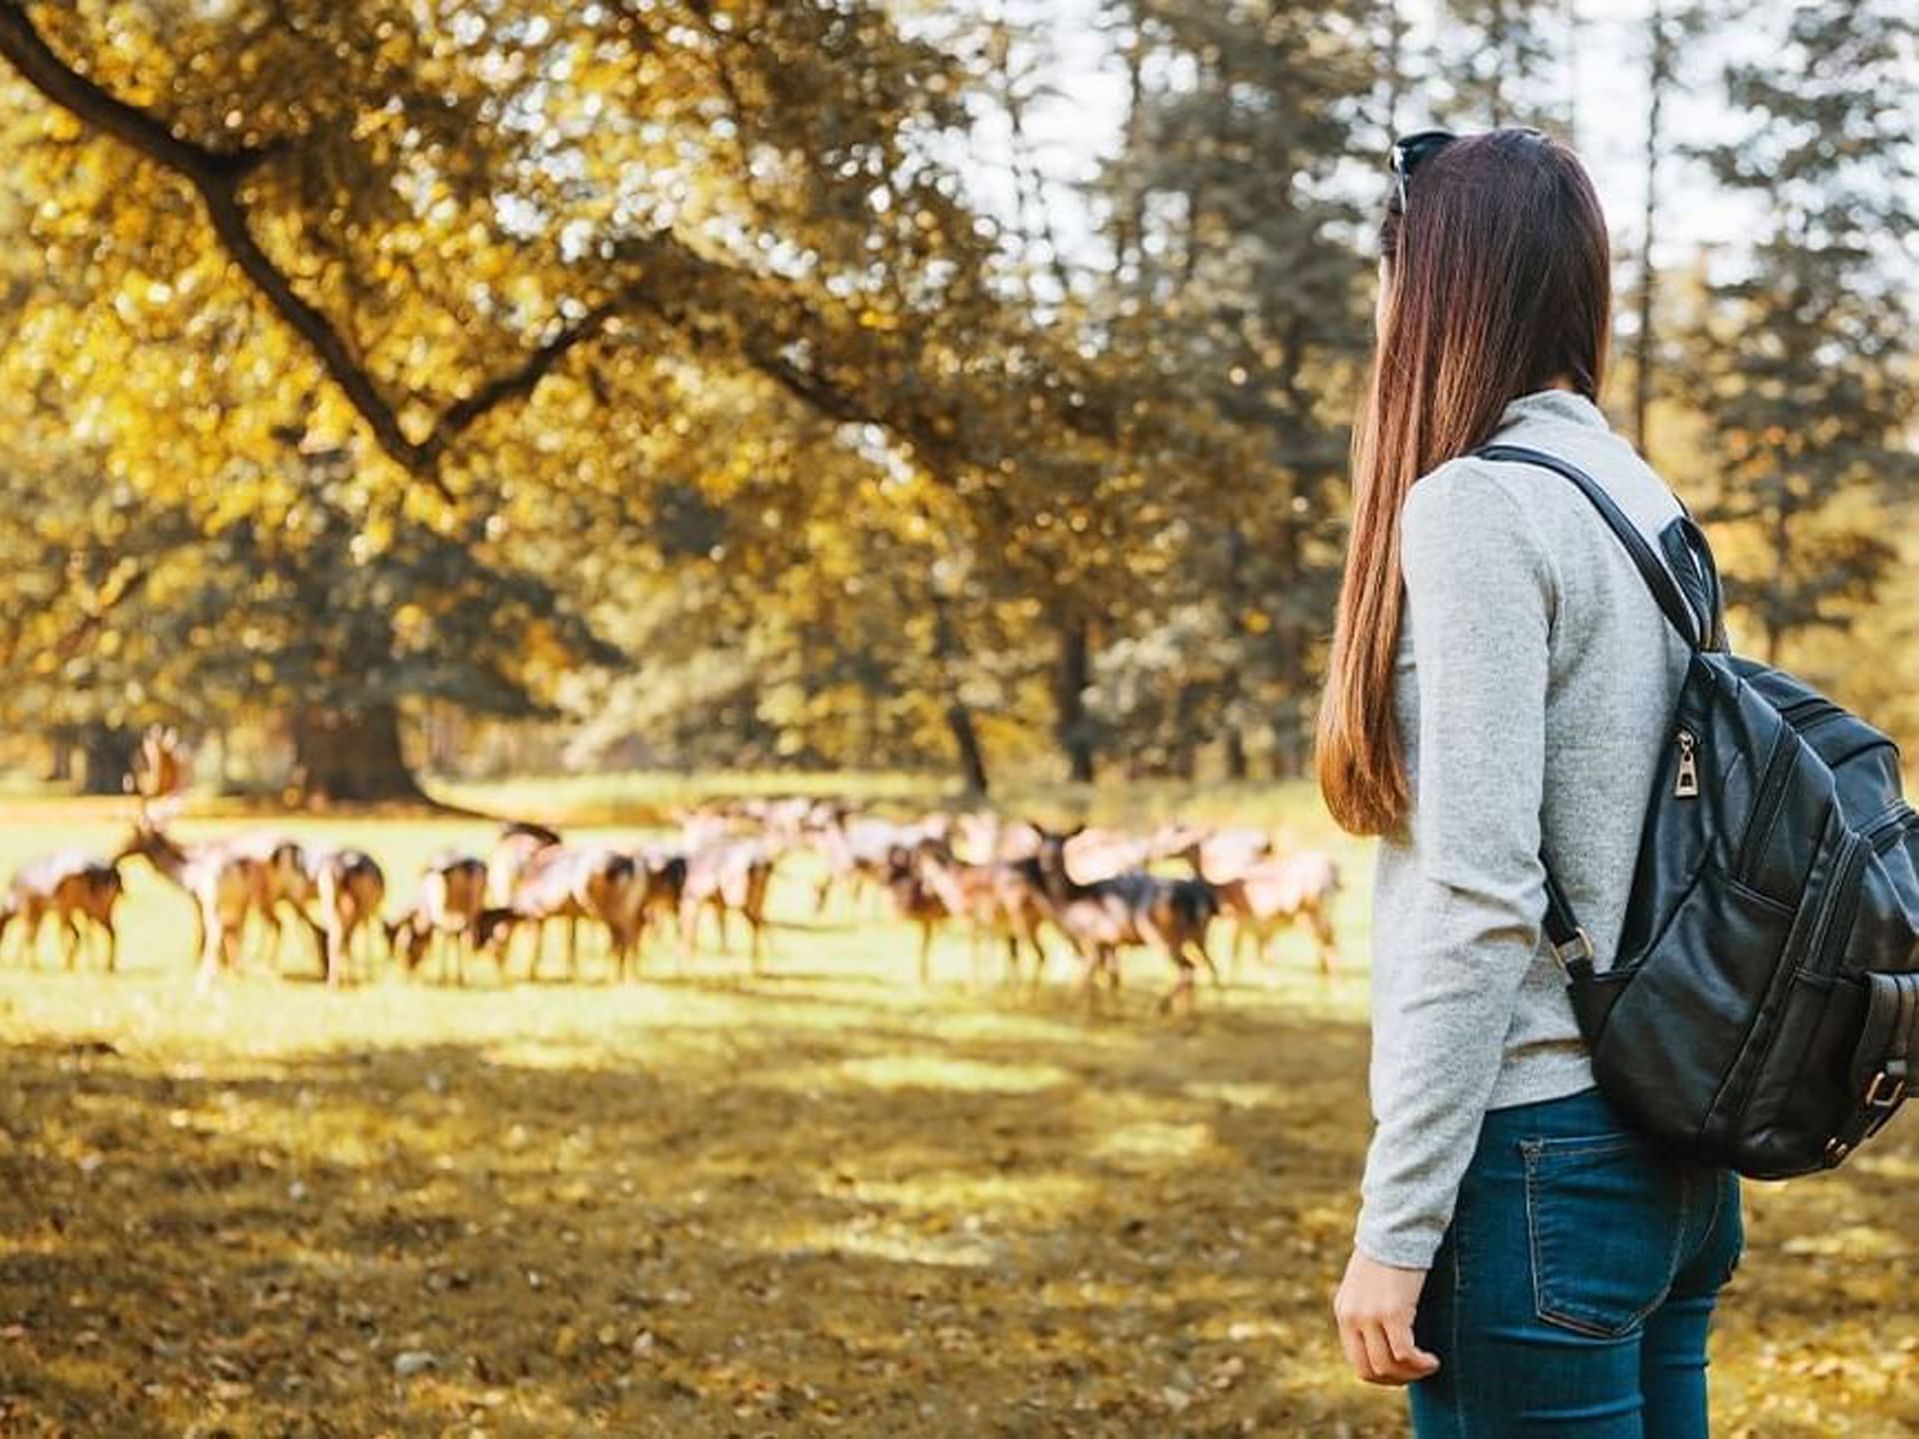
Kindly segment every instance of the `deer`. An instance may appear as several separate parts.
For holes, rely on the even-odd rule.
[[[417,899],[413,908],[386,927],[389,946],[410,974],[418,969],[436,939],[440,941],[440,979],[444,982],[450,961],[455,983],[464,987],[466,959],[477,950],[485,947],[497,961],[503,960],[503,948],[483,944],[480,934],[480,918],[486,907],[488,874],[486,862],[477,855],[447,850],[431,859],[422,871]]]
[[[700,917],[709,908],[716,914],[721,952],[727,948],[726,915],[733,910],[744,916],[750,931],[750,962],[754,976],[761,974],[766,931],[765,904],[774,865],[774,854],[763,841],[749,839],[714,842],[688,852],[680,905],[682,952],[689,956],[696,952]]]
[[[488,865],[490,903],[497,907],[510,907],[514,888],[523,869],[540,850],[562,844],[560,833],[550,828],[528,821],[512,821],[502,827]]]
[[[1103,975],[1114,994],[1119,986],[1118,950],[1127,946],[1150,945],[1163,951],[1176,970],[1175,982],[1160,997],[1156,1007],[1165,1014],[1183,999],[1190,1013],[1195,1004],[1194,976],[1198,965],[1204,965],[1217,987],[1220,975],[1205,945],[1206,932],[1219,907],[1212,887],[1200,879],[1167,879],[1139,870],[1084,883],[1070,874],[1065,849],[1078,830],[1061,833],[1043,831],[1035,860],[1042,894],[1054,923],[1063,931],[1083,963],[1082,985],[1090,1007],[1097,1004],[1097,983]]]
[[[244,923],[267,886],[262,863],[220,841],[184,846],[167,834],[165,824],[183,803],[186,769],[177,732],[155,726],[144,733],[125,787],[136,796],[137,810],[133,829],[114,857],[114,864],[133,858],[143,858],[156,872],[184,891],[192,901],[196,924],[195,950],[200,986],[204,988],[222,971],[237,969]]]
[[[679,914],[684,899],[689,866],[687,854],[673,844],[645,845],[630,852],[637,873],[630,898],[628,922],[632,938],[631,948],[637,970],[640,945],[648,925],[658,917],[663,921]],[[678,954],[680,969],[683,974],[688,953],[683,930]],[[627,976],[623,962],[619,973],[622,980]]]
[[[1336,863],[1328,856],[1313,850],[1259,860],[1235,878],[1216,885],[1223,910],[1237,920],[1231,957],[1236,971],[1244,943],[1252,939],[1259,962],[1266,962],[1268,944],[1276,931],[1295,921],[1305,921],[1316,939],[1318,968],[1322,976],[1332,976],[1336,957],[1333,908],[1342,884]]]
[[[931,983],[931,952],[935,933],[939,925],[956,913],[929,882],[915,849],[895,845],[889,852],[882,883],[900,918],[919,927],[918,973],[920,986],[925,987]]]
[[[946,840],[951,835],[953,820],[949,815],[933,813],[909,824],[874,816],[839,817],[815,830],[815,844],[826,860],[826,872],[816,887],[815,914],[824,912],[833,888],[844,886],[851,902],[855,907],[868,884],[884,886],[891,851],[896,847],[912,848],[924,839]]]
[[[977,981],[980,940],[989,936],[1003,940],[1006,948],[1008,980],[1017,985],[1020,972],[1020,947],[1023,942],[1032,952],[1034,963],[1031,985],[1036,990],[1043,976],[1047,957],[1038,935],[1049,914],[1041,890],[1042,879],[1035,859],[971,863],[958,859],[946,844],[925,840],[914,852],[920,875],[927,886],[951,915],[965,919],[970,927],[971,967]]]
[[[305,851],[305,891],[296,902],[296,909],[305,916],[305,903],[310,902],[319,914],[317,920],[309,919],[319,942],[325,982],[332,989],[349,983],[348,969],[354,957],[354,939],[362,934],[385,936],[381,918],[387,887],[383,870],[370,854],[354,847]]]
[[[36,968],[40,934],[47,919],[56,919],[64,935],[64,966],[71,972],[79,959],[83,938],[82,921],[86,922],[87,932],[99,936],[104,944],[104,966],[107,973],[115,973],[117,960],[115,909],[125,890],[117,863],[69,852],[30,862],[15,873],[0,911],[0,943],[14,923],[21,925],[23,954]]]
[[[324,932],[307,910],[313,887],[308,871],[308,856],[301,843],[284,834],[275,832],[254,832],[221,842],[232,852],[259,864],[260,888],[253,907],[269,931],[268,956],[275,970],[283,969],[284,931],[283,911],[290,909],[303,928],[312,933],[324,956]]]
[[[266,883],[260,863],[217,842],[187,846],[175,841],[152,815],[144,810],[115,858],[115,863],[134,858],[145,859],[156,872],[186,893],[193,903],[196,926],[195,948],[201,987],[209,985],[218,973],[237,969],[244,925]]]
[[[1194,876],[1217,886],[1238,878],[1254,866],[1274,856],[1272,836],[1266,831],[1247,827],[1211,828],[1171,823],[1157,831],[1151,842],[1156,857],[1182,861],[1189,866]]]
[[[633,856],[604,846],[576,847],[554,842],[534,847],[516,873],[506,906],[518,922],[532,922],[535,936],[528,977],[535,980],[543,957],[545,921],[562,918],[567,923],[567,971],[570,981],[578,975],[578,924],[583,918],[605,925],[619,975],[625,976],[637,938],[635,891],[641,877]]]

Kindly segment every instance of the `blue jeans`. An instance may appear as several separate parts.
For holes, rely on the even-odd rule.
[[[1732,1275],[1744,1243],[1737,1175],[1670,1157],[1642,1140],[1595,1088],[1563,1098],[1488,1111],[1454,1211],[1422,1295],[1415,1323],[1416,1342],[1441,1359],[1441,1369],[1408,1389],[1414,1430],[1419,1439],[1495,1439],[1534,1434],[1592,1439],[1703,1439],[1707,1434],[1707,1331],[1718,1291]]]

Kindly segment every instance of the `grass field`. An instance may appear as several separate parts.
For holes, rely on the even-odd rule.
[[[639,983],[608,985],[595,948],[582,985],[481,982],[463,993],[387,978],[339,995],[314,984],[312,959],[194,992],[185,901],[134,867],[121,976],[0,968],[0,1434],[1351,1434],[1400,1434],[1401,1399],[1345,1378],[1327,1312],[1347,1247],[1365,1132],[1364,854],[1348,847],[1344,973],[1322,982],[1302,937],[1188,1020],[1153,1017],[1146,996],[1164,977],[1141,959],[1122,1016],[1088,1020],[1061,986],[1029,1003],[970,986],[964,941],[945,941],[931,992],[911,983],[913,942],[904,928],[839,906],[809,915],[803,860],[776,879],[773,963],[754,981],[739,957],[708,954],[684,977],[662,951]],[[1749,1254],[1727,1299],[1714,1369],[1722,1434],[1889,1435],[1919,1430],[1919,1126],[1905,1119],[1838,1175],[1748,1190]],[[404,900],[420,858],[447,843],[485,844],[481,821],[304,821],[298,832],[373,849]],[[0,871],[32,851],[112,843],[119,809],[20,804],[0,815]],[[1321,834],[1282,799],[1262,813]]]

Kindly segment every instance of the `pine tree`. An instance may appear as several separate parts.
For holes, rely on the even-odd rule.
[[[1900,103],[1918,61],[1919,19],[1905,0],[1826,0],[1757,11],[1754,20],[1779,26],[1764,62],[1735,64],[1725,72],[1728,101],[1749,122],[1737,139],[1697,151],[1715,178],[1755,213],[1755,239],[1711,276],[1695,389],[1708,421],[1717,463],[1717,492],[1705,515],[1725,527],[1730,599],[1757,631],[1764,654],[1779,663],[1802,637],[1848,627],[1899,558],[1888,516],[1913,504],[1919,475],[1908,441],[1919,398],[1908,358],[1913,315],[1905,246],[1916,224],[1913,115]],[[1791,656],[1820,674],[1816,654]]]

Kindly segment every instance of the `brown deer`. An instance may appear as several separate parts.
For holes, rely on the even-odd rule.
[[[1158,1008],[1165,1013],[1183,998],[1190,1012],[1195,1003],[1194,974],[1202,963],[1218,986],[1221,978],[1204,942],[1219,903],[1211,886],[1199,879],[1166,879],[1138,870],[1090,882],[1077,881],[1069,871],[1065,848],[1077,831],[1062,833],[1043,832],[1035,861],[1050,917],[1070,941],[1083,963],[1082,984],[1090,1005],[1096,1003],[1098,980],[1103,976],[1115,993],[1119,984],[1118,950],[1145,944],[1162,950],[1177,971],[1174,984],[1159,997]]]
[[[1033,955],[1032,989],[1037,990],[1044,973],[1047,957],[1038,935],[1048,916],[1040,872],[1034,859],[970,863],[958,859],[946,845],[928,841],[916,848],[915,856],[921,878],[950,914],[966,920],[970,929],[970,967],[977,983],[980,941],[990,937],[1005,943],[1008,980],[1017,986],[1020,974],[1020,945],[1025,944]]]
[[[306,871],[312,903],[318,912],[317,929],[320,940],[325,981],[329,987],[339,987],[349,982],[348,968],[353,961],[356,935],[385,935],[380,918],[386,895],[385,873],[369,853],[355,848],[341,848],[306,852]],[[368,958],[362,955],[363,968]]]
[[[883,884],[900,918],[919,927],[918,976],[922,988],[931,982],[931,950],[937,928],[955,913],[930,883],[915,850],[896,845],[889,853]]]
[[[567,978],[578,978],[578,927],[582,920],[597,922],[607,929],[611,950],[620,976],[626,973],[637,937],[635,891],[642,877],[633,856],[604,846],[578,847],[549,842],[533,848],[518,869],[506,906],[518,921],[533,924],[533,952],[527,977],[536,979],[543,956],[546,920],[562,919],[567,925]]]
[[[117,959],[115,909],[125,890],[116,863],[68,852],[31,862],[15,873],[0,911],[0,943],[11,926],[21,926],[23,953],[36,968],[40,934],[47,919],[55,919],[64,934],[64,966],[72,971],[81,953],[84,921],[87,933],[99,936],[104,944],[104,967],[109,974],[115,972]]]
[[[244,925],[266,883],[260,863],[217,842],[184,847],[174,839],[144,810],[115,859],[145,858],[155,871],[185,892],[193,903],[196,926],[195,950],[201,985],[209,984],[220,971],[237,969]]]
[[[1272,857],[1274,853],[1272,837],[1267,831],[1245,827],[1211,828],[1187,825],[1169,825],[1161,828],[1151,841],[1155,856],[1186,862],[1195,876],[1217,886],[1240,877],[1257,864]]]
[[[238,968],[240,944],[246,920],[266,891],[267,878],[261,862],[220,841],[184,846],[166,833],[165,823],[182,805],[187,770],[176,731],[154,726],[143,735],[126,787],[138,797],[134,827],[113,861],[144,858],[155,871],[184,891],[192,901],[196,925],[195,951],[200,985],[208,985],[219,972]]]
[[[1333,973],[1336,951],[1333,911],[1341,883],[1336,863],[1324,853],[1305,851],[1261,860],[1236,877],[1217,886],[1222,909],[1237,921],[1231,953],[1235,970],[1246,941],[1254,941],[1257,959],[1264,964],[1269,942],[1276,931],[1298,920],[1307,924],[1317,941],[1319,973],[1328,977]]]
[[[727,913],[738,912],[746,921],[750,931],[750,960],[753,974],[761,974],[766,931],[765,904],[774,865],[774,854],[764,842],[750,839],[714,842],[688,853],[680,907],[682,949],[689,956],[696,952],[700,917],[709,908],[716,916],[721,952],[727,950]]]
[[[845,889],[850,905],[856,908],[869,886],[884,888],[892,850],[897,847],[912,849],[925,839],[947,840],[952,830],[953,817],[937,813],[909,823],[868,815],[837,816],[813,830],[813,844],[825,861],[825,872],[815,890],[815,914],[823,913],[835,887]]]
[[[258,863],[261,889],[255,897],[254,909],[268,930],[267,956],[275,971],[283,968],[284,934],[284,912],[290,910],[302,928],[312,934],[324,959],[324,932],[308,911],[313,889],[306,851],[298,841],[277,832],[253,832],[220,842],[233,853]]]
[[[684,899],[689,866],[686,853],[675,845],[668,843],[644,846],[630,853],[636,867],[636,879],[630,899],[630,927],[636,968],[645,931],[653,922],[667,923],[680,912]],[[677,955],[682,973],[689,953],[682,929]],[[623,965],[620,978],[626,978]]]
[[[514,890],[521,872],[534,856],[542,850],[562,844],[561,837],[555,830],[532,822],[514,821],[503,826],[488,865],[490,900],[495,907],[510,907]]]
[[[418,969],[437,939],[440,952],[440,979],[444,983],[450,958],[455,983],[464,987],[466,958],[484,946],[480,934],[480,918],[486,908],[487,864],[478,855],[447,851],[429,861],[422,873],[415,906],[387,928],[389,946],[411,974]],[[497,961],[503,958],[503,949],[484,945]]]

